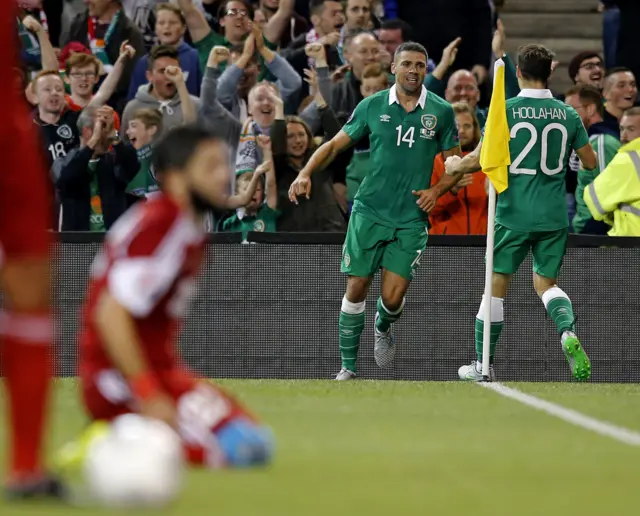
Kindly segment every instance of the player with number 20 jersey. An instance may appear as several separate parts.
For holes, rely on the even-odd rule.
[[[506,102],[507,120],[510,133],[509,149],[512,162],[508,170],[508,188],[498,195],[495,226],[494,258],[491,300],[482,300],[475,324],[475,339],[477,360],[459,369],[460,379],[474,381],[481,380],[482,361],[488,359],[492,365],[496,344],[503,326],[503,310],[504,300],[511,278],[531,250],[533,257],[534,287],[561,336],[562,347],[574,376],[578,380],[587,380],[591,372],[590,362],[575,333],[575,319],[570,298],[556,284],[566,249],[569,223],[566,199],[565,177],[571,153],[575,150],[585,169],[592,169],[596,163],[596,157],[590,145],[587,133],[577,112],[571,107],[555,99],[547,87],[547,82],[551,72],[553,53],[541,45],[526,45],[519,50],[517,74],[521,89],[520,95]],[[453,158],[446,162],[447,173],[473,172],[478,169],[482,141],[478,148],[461,160]],[[490,357],[483,357],[484,309],[485,303],[491,303],[490,340]],[[490,370],[493,377],[493,365]]]

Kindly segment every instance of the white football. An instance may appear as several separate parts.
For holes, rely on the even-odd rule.
[[[113,422],[105,435],[98,438],[90,444],[84,466],[84,476],[92,497],[102,504],[109,507],[154,507],[163,506],[174,500],[178,495],[181,487],[184,468],[183,450],[180,438],[175,431],[163,422],[132,414],[119,417]]]

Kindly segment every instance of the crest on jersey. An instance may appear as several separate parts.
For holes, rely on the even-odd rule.
[[[424,128],[428,130],[432,130],[436,127],[437,123],[437,117],[429,114],[430,115],[423,115],[421,118],[421,122]]]
[[[253,230],[257,232],[264,232],[265,230],[265,224],[263,220],[258,219],[258,220],[255,221],[253,225]]]
[[[66,139],[70,139],[73,137],[73,133],[70,127],[66,124],[60,126],[57,130],[57,134],[62,138]]]

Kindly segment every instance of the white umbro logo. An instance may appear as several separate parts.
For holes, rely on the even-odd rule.
[[[390,120],[390,115],[384,114],[380,116],[380,121],[383,122],[389,122]]]

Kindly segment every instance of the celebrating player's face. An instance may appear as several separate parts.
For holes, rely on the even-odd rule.
[[[309,143],[308,135],[305,129],[301,124],[295,123],[289,123],[287,126],[287,151],[288,155],[297,158],[302,157],[307,150]]]
[[[392,72],[396,77],[396,84],[408,93],[415,93],[421,90],[427,71],[427,63],[426,56],[420,52],[406,51],[400,53],[395,59],[392,65]]]

